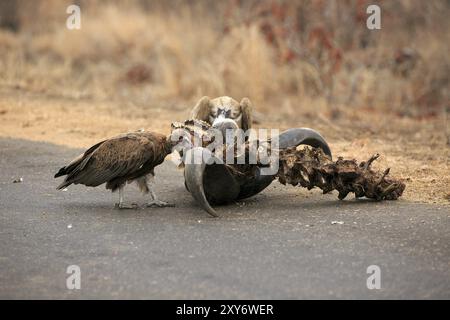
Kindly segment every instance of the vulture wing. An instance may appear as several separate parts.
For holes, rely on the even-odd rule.
[[[172,151],[164,135],[153,133],[143,132],[141,133],[131,133],[118,136],[101,142],[91,147],[84,153],[75,159],[68,165],[60,169],[55,178],[60,176],[67,175],[63,183],[58,186],[58,190],[73,184],[81,184],[94,187],[106,183],[108,189],[115,190],[128,180],[132,180],[152,172],[154,167],[162,163],[164,158]]]

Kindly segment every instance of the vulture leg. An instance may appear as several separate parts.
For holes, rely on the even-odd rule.
[[[175,205],[174,204],[163,201],[157,199],[156,195],[152,189],[150,187],[149,189],[152,199],[150,202],[148,202],[146,206],[149,207],[175,207]]]
[[[119,209],[137,209],[138,205],[134,203],[130,204],[125,204],[123,198],[124,200],[124,194],[123,189],[124,191],[124,185],[123,185],[119,187],[119,203],[116,203],[115,207]]]
[[[175,205],[170,203],[159,200],[158,200],[156,195],[152,188],[153,187],[148,187],[152,200],[149,202],[148,202],[146,206],[149,207],[175,207]],[[153,180],[153,176],[151,176],[152,181]]]

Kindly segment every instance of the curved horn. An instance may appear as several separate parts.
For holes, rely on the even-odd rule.
[[[302,144],[311,146],[317,148],[321,148],[328,156],[332,157],[332,154],[330,148],[324,138],[316,131],[312,129],[308,128],[293,128],[282,132],[279,136],[279,148],[283,149],[291,147],[295,147]]]
[[[236,199],[239,193],[240,188],[234,178],[225,165],[220,163],[220,160],[216,158],[208,149],[197,147],[187,151],[185,161],[185,183],[188,190],[201,207],[211,215],[218,218],[217,212],[211,207],[210,202],[219,204],[231,201]],[[210,159],[216,163],[207,164],[205,159]]]
[[[203,148],[194,148],[190,149],[186,152],[185,165],[185,169],[184,173],[186,186],[191,194],[201,207],[211,215],[215,217],[219,217],[217,213],[209,204],[206,198],[203,185],[203,181],[206,164],[203,160]]]

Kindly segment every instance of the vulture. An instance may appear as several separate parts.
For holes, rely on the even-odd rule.
[[[218,129],[224,132],[227,129],[235,129],[236,126],[244,131],[246,131],[251,128],[252,122],[251,114],[252,110],[252,104],[248,98],[243,98],[240,103],[228,96],[224,96],[212,99],[206,96],[201,98],[191,112],[191,118],[201,120],[209,124],[214,128]]]
[[[166,156],[178,145],[191,144],[190,140],[181,135],[176,135],[177,139],[172,139],[174,132],[168,137],[158,133],[140,131],[124,134],[102,141],[89,148],[82,154],[63,167],[56,173],[55,178],[65,176],[64,181],[56,189],[63,189],[72,184],[81,184],[91,187],[95,187],[106,183],[106,189],[114,191],[119,190],[119,201],[115,206],[121,209],[137,208],[136,204],[129,205],[124,203],[123,189],[126,183],[136,182],[143,193],[150,193],[152,199],[146,206],[159,207],[174,206],[166,202],[158,200],[155,194],[148,184],[154,175],[154,168],[163,162]]]

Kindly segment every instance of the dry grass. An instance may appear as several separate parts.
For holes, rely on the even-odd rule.
[[[47,141],[84,148],[98,139],[143,127],[167,133],[171,121],[184,119],[197,99],[203,95],[216,96],[250,97],[260,118],[260,126],[283,128],[305,126],[317,128],[329,139],[335,154],[363,159],[377,152],[384,155],[380,164],[392,166],[392,173],[408,179],[405,199],[448,204],[450,128],[447,122],[450,66],[449,2],[410,0],[382,2],[382,31],[368,31],[360,15],[369,2],[365,0],[343,1],[253,1],[205,1],[181,2],[176,0],[160,1],[126,1],[78,0],[82,8],[82,29],[71,31],[65,28],[66,6],[73,1],[59,0],[17,1],[17,20],[20,25],[19,33],[0,28],[0,135]]]
[[[448,8],[444,1],[437,1],[425,6],[419,1],[403,1],[399,4],[386,4],[382,6],[386,11],[382,31],[367,31],[364,21],[354,22],[358,15],[356,3],[335,7],[321,4],[326,9],[334,9],[340,15],[325,17],[320,15],[320,2],[291,1],[282,6],[267,9],[263,4],[271,5],[272,1],[250,2],[239,8],[231,1],[213,6],[210,2],[198,1],[189,6],[183,3],[170,10],[164,9],[164,5],[143,11],[142,1],[82,1],[82,29],[73,31],[65,28],[66,6],[71,1],[22,1],[22,28],[19,35],[0,30],[0,51],[3,57],[0,68],[0,84],[17,85],[36,92],[53,92],[58,95],[91,96],[98,98],[133,99],[150,105],[153,99],[193,99],[205,94],[216,96],[226,94],[236,97],[250,96],[262,111],[270,111],[274,103],[297,102],[309,98],[319,99],[326,98],[335,108],[368,106],[414,116],[441,113],[446,99],[450,67],[448,55],[450,39],[448,19],[445,13]],[[147,69],[149,75],[136,89],[136,81],[130,81],[127,75],[131,68]],[[394,18],[401,14],[413,16],[420,22],[408,24],[408,16],[403,16],[400,23]],[[294,17],[297,12],[308,14],[303,27],[297,26],[302,20]],[[26,10],[39,12],[31,18],[25,14]]]

